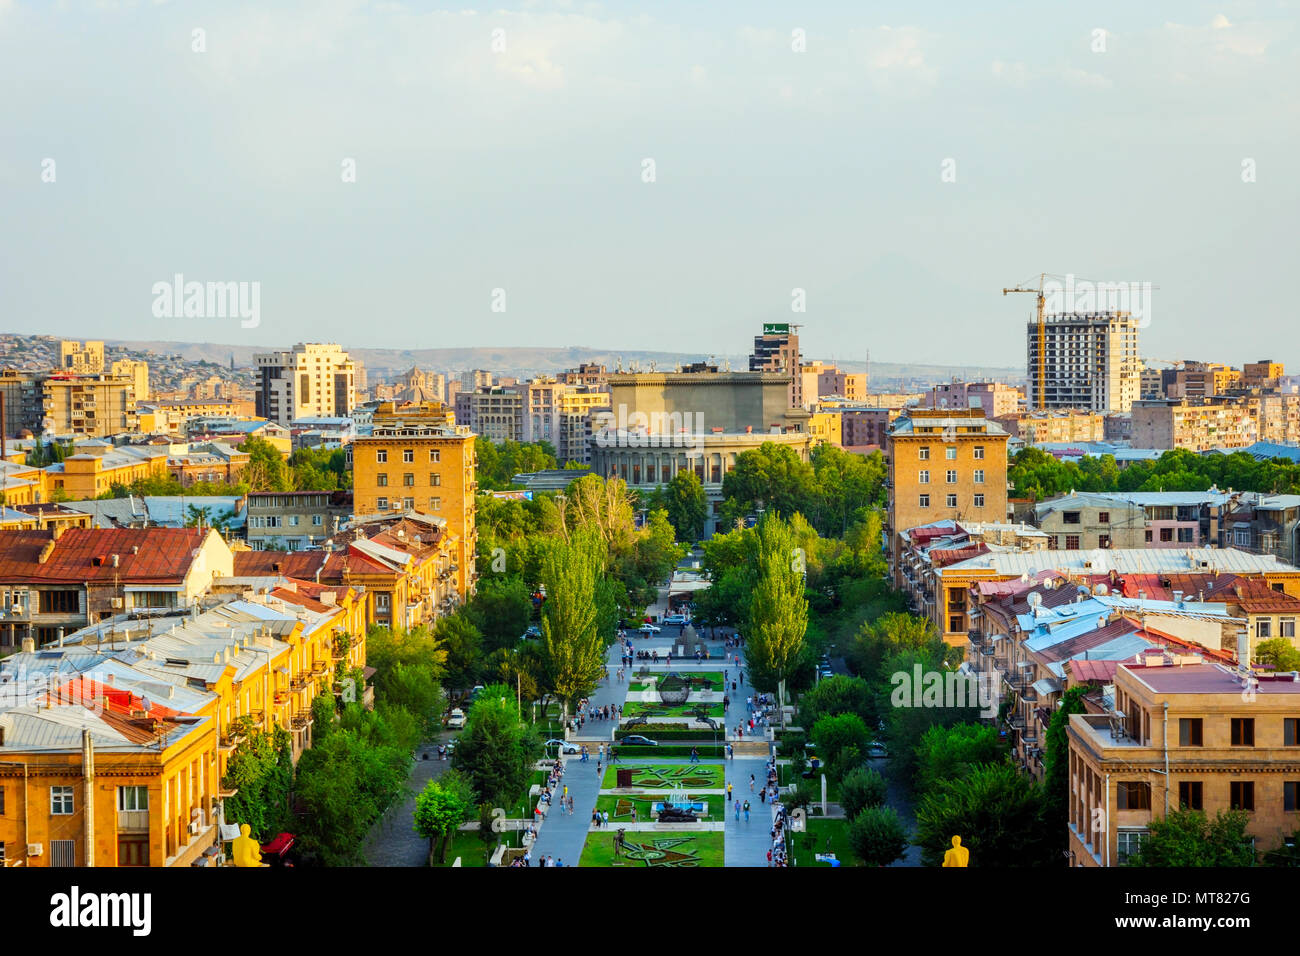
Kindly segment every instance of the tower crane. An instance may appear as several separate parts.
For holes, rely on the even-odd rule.
[[[1037,379],[1037,408],[1041,409],[1045,408],[1045,376],[1046,368],[1045,349],[1046,339],[1044,310],[1045,306],[1044,283],[1046,274],[1040,274],[1038,286],[1035,290],[1022,284],[1015,287],[1002,289],[1002,294],[1019,293],[1031,293],[1036,295],[1036,315],[1038,346],[1036,367]]]

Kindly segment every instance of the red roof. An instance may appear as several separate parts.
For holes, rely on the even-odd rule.
[[[1071,674],[1076,681],[1109,683],[1113,681],[1119,661],[1109,660],[1073,659],[1066,664]]]
[[[87,583],[144,584],[179,584],[193,565],[195,551],[211,531],[194,528],[155,528],[141,529],[68,528],[55,542],[53,531],[44,530],[0,531],[0,581],[8,583],[81,584]],[[53,546],[45,561],[39,561],[43,551],[53,541]]]

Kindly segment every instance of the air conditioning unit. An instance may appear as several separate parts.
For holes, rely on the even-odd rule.
[[[194,821],[189,824],[188,828],[188,832],[193,835],[197,835],[201,829],[201,825],[199,821]]]
[[[26,855],[30,857],[40,857],[43,853],[43,843],[28,843],[26,849]]]

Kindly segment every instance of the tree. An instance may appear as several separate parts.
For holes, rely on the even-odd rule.
[[[540,742],[520,718],[515,697],[515,688],[495,683],[485,688],[468,711],[464,730],[458,739],[453,756],[453,768],[464,772],[471,782],[478,802],[491,802],[495,806],[512,804],[526,786],[532,762],[541,754]]]
[[[817,749],[817,754],[834,777],[846,776],[861,760],[870,740],[870,733],[862,719],[855,714],[840,714],[821,718],[812,729],[812,737]]]
[[[978,765],[965,774],[942,784],[938,790],[924,795],[916,811],[917,824],[916,843],[921,846],[923,863],[929,866],[940,866],[954,835],[960,836],[964,847],[970,849],[970,865],[989,868],[1054,866],[1062,863],[1055,829],[1043,814],[1044,795],[1041,786],[1008,763]]]
[[[1046,812],[1059,828],[1058,844],[1062,850],[1068,849],[1067,823],[1068,819],[1069,758],[1068,727],[1071,714],[1085,713],[1084,697],[1088,689],[1082,684],[1068,689],[1062,694],[1058,708],[1053,712],[1045,735],[1044,754],[1044,787],[1047,801]]]
[[[456,613],[439,618],[434,627],[433,636],[446,651],[446,659],[444,679],[448,686],[457,689],[466,689],[476,684],[481,668],[482,636],[465,613]]]
[[[813,727],[822,716],[844,713],[854,713],[870,726],[874,726],[877,711],[875,697],[869,683],[861,678],[842,675],[836,675],[822,680],[800,697],[799,706],[800,724],[804,727]]]
[[[1128,865],[1142,867],[1192,868],[1213,867],[1247,867],[1255,865],[1255,852],[1247,831],[1250,820],[1248,812],[1239,810],[1222,810],[1210,821],[1202,811],[1186,809],[1171,812],[1162,820],[1152,820],[1148,825],[1149,833],[1142,839],[1139,852],[1128,860]]]
[[[989,724],[961,723],[949,727],[935,726],[926,731],[916,749],[917,754],[916,791],[924,794],[937,790],[942,784],[968,772],[976,766],[1000,762],[1006,758],[1006,746],[1000,738],[997,729]]]
[[[765,441],[759,448],[738,454],[734,467],[724,475],[722,490],[724,498],[722,516],[724,524],[729,525],[761,510],[791,515],[796,513],[809,514],[814,513],[816,493],[812,466],[802,460],[791,447]]]
[[[225,822],[249,825],[251,834],[260,841],[267,841],[287,827],[290,818],[288,800],[293,778],[291,741],[287,730],[277,726],[270,734],[254,728],[238,744],[228,759],[222,787],[238,791],[224,802]]]
[[[875,769],[859,766],[844,776],[840,783],[840,803],[847,817],[852,820],[865,809],[882,806],[887,798],[887,783]]]
[[[483,581],[467,605],[466,614],[482,635],[484,650],[488,652],[515,646],[528,628],[533,608],[531,594],[521,578],[513,575],[502,577],[491,577]]]
[[[675,530],[678,540],[693,542],[702,539],[708,515],[707,497],[699,477],[694,470],[681,470],[671,479],[665,489],[664,502],[667,518]]]
[[[541,656],[546,687],[563,702],[565,720],[571,706],[579,699],[588,695],[604,675],[604,643],[598,630],[597,593],[597,576],[603,566],[602,550],[593,534],[587,533],[568,541],[553,541],[543,557],[542,577],[547,597],[543,608],[541,628]]]
[[[241,446],[241,450],[250,456],[242,476],[251,491],[289,491],[290,478],[288,468],[282,455],[276,447],[264,439],[254,437],[245,440]]]
[[[1277,672],[1286,672],[1300,670],[1300,650],[1294,647],[1289,639],[1279,637],[1260,642],[1255,649],[1255,660],[1259,663],[1270,667]]]
[[[430,859],[436,857],[439,863],[446,863],[446,853],[451,837],[463,822],[468,820],[474,806],[472,785],[468,778],[453,770],[443,774],[441,778],[429,780],[423,791],[417,796],[414,814],[414,829],[430,842]]]
[[[877,867],[888,866],[903,856],[909,844],[907,833],[895,810],[889,807],[878,806],[865,809],[852,819],[849,828],[848,839],[854,853],[866,866]]]
[[[786,680],[796,664],[808,625],[808,607],[804,592],[803,561],[795,548],[789,526],[776,515],[768,513],[756,527],[758,549],[756,558],[757,580],[751,596],[745,625],[746,651],[752,685],[761,690],[774,688],[779,691],[782,727],[785,721],[784,697]]]

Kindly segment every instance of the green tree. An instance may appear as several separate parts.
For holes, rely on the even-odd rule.
[[[759,448],[738,454],[734,467],[723,476],[723,499],[722,518],[725,525],[733,525],[736,521],[761,510],[790,515],[798,513],[808,515],[815,514],[817,493],[813,468],[788,446],[765,441]]]
[[[750,600],[745,624],[746,650],[751,683],[760,690],[775,689],[779,692],[783,727],[785,683],[797,663],[808,624],[808,605],[804,592],[803,561],[794,545],[790,527],[775,514],[766,514],[757,526],[756,582]]]
[[[889,807],[877,806],[865,809],[853,818],[849,827],[848,839],[854,853],[866,866],[875,867],[888,866],[903,856],[909,845],[907,833],[895,810]]]
[[[876,699],[870,685],[861,678],[842,675],[836,675],[822,680],[801,696],[799,703],[799,715],[801,727],[813,727],[822,716],[844,713],[854,713],[870,726],[874,726],[877,716]]]
[[[816,745],[816,753],[830,770],[843,769],[842,773],[832,774],[838,776],[847,775],[853,766],[843,766],[845,752],[851,756],[856,754],[859,763],[869,743],[871,734],[862,719],[855,714],[848,713],[823,717],[812,727],[812,739]]]
[[[1287,672],[1300,670],[1300,651],[1295,648],[1287,638],[1278,637],[1260,642],[1255,649],[1255,661],[1271,668],[1277,672]]]
[[[871,768],[859,766],[844,776],[840,782],[840,796],[839,801],[848,819],[854,819],[865,809],[882,806],[887,798],[887,783],[877,771]]]
[[[482,635],[484,650],[490,653],[498,649],[514,647],[528,628],[533,608],[531,593],[520,577],[511,575],[490,577],[482,581],[477,591],[469,601],[466,612],[470,620]]]
[[[923,864],[930,866],[940,865],[954,835],[961,836],[963,845],[970,850],[970,865],[987,868],[1055,866],[1063,864],[1056,833],[1043,812],[1044,797],[1041,786],[1009,764],[977,765],[967,773],[942,784],[939,789],[924,795],[916,811],[917,829],[915,842],[922,847]]]
[[[916,789],[920,794],[937,790],[942,784],[968,772],[974,767],[1004,761],[1007,754],[1006,746],[1000,738],[997,729],[989,724],[961,723],[946,727],[935,726],[926,731],[916,748],[917,756]]]
[[[1067,729],[1071,715],[1086,712],[1084,697],[1088,689],[1082,685],[1077,685],[1063,692],[1058,708],[1052,713],[1045,736],[1044,751],[1044,786],[1046,797],[1046,812],[1059,828],[1058,844],[1063,851],[1068,848],[1067,824],[1068,820],[1069,748]]]
[[[482,669],[482,636],[467,614],[462,612],[440,617],[434,625],[433,637],[447,653],[444,678],[449,687],[457,689],[468,689],[476,683]]]
[[[453,769],[437,779],[429,780],[424,789],[417,797],[414,813],[414,829],[429,842],[431,859],[436,858],[438,863],[446,863],[446,852],[452,836],[460,826],[469,819],[474,803],[473,785],[469,779]]]
[[[228,759],[222,787],[237,790],[236,795],[224,801],[225,822],[249,825],[252,836],[261,842],[268,840],[289,827],[290,815],[288,801],[293,779],[291,740],[287,730],[278,726],[270,733],[254,728],[238,744]]]
[[[547,599],[543,606],[540,643],[544,677],[547,688],[563,702],[565,719],[576,700],[589,695],[604,674],[603,656],[605,647],[598,629],[597,594],[597,578],[603,566],[598,540],[589,532],[567,541],[554,541],[543,557],[542,576]]]
[[[692,542],[702,539],[708,515],[708,504],[706,495],[699,477],[694,470],[684,470],[678,472],[666,486],[664,498],[667,519],[676,531],[677,539]]]
[[[529,777],[531,764],[541,753],[540,742],[519,716],[514,688],[495,683],[485,688],[469,710],[464,731],[459,736],[453,757],[453,768],[462,771],[471,781],[478,802],[491,802],[495,806],[510,806],[524,789]]]
[[[1211,821],[1202,811],[1186,809],[1171,812],[1162,820],[1152,820],[1148,825],[1149,833],[1142,839],[1139,852],[1128,860],[1128,865],[1142,867],[1190,868],[1213,867],[1247,867],[1255,865],[1255,852],[1247,831],[1250,819],[1244,810],[1222,810]]]

